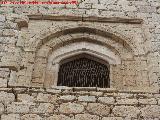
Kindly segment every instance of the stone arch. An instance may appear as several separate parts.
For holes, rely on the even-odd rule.
[[[76,26],[70,26],[58,28],[58,30],[54,28],[53,30],[53,28],[48,29],[51,31],[51,29],[52,29],[52,32],[45,33],[46,35],[43,34],[39,37],[43,37],[42,38],[36,41],[36,47],[35,49],[36,53],[35,58],[35,62],[34,69],[32,77],[32,83],[37,83],[41,86],[43,86],[45,81],[45,80],[49,81],[48,78],[45,77],[47,73],[44,71],[49,71],[47,67],[48,63],[48,59],[51,54],[57,49],[68,44],[81,41],[87,41],[96,44],[98,44],[107,48],[114,53],[114,55],[118,56],[119,62],[114,62],[116,61],[112,60],[111,64],[120,64],[121,59],[124,58],[120,55],[122,55],[124,51],[126,51],[130,54],[129,59],[133,59],[134,47],[128,43],[129,41],[128,39],[127,43],[124,39],[125,37],[114,32],[108,32],[111,30],[107,30],[103,28],[99,29],[92,26],[91,27],[82,25],[83,26],[78,25],[78,27]],[[50,82],[47,82],[47,84],[49,83],[50,85],[51,81],[55,81],[57,80],[50,80]],[[121,47],[120,49],[116,46],[118,46],[121,45]],[[80,37],[75,37],[75,36],[79,36]],[[52,76],[51,78],[53,78],[53,73]],[[99,52],[99,54],[101,53],[103,52]],[[109,57],[112,55],[108,55]],[[95,51],[93,52],[98,52],[96,51]],[[98,54],[95,55],[98,56]],[[58,69],[56,68],[55,68],[53,69]],[[56,76],[55,74],[54,77]]]
[[[106,38],[110,38],[115,41],[122,44],[132,51],[134,53],[138,53],[137,49],[138,50],[136,45],[134,44],[132,39],[117,32],[119,31],[116,30],[112,31],[110,27],[108,27],[101,25],[95,25],[88,23],[78,23],[73,25],[59,26],[52,26],[44,30],[42,30],[40,36],[38,35],[40,34],[36,35],[35,36],[29,44],[30,47],[34,48],[34,51],[38,51],[37,50],[42,47],[41,46],[45,44],[49,41],[54,38],[57,38],[63,35],[81,33],[87,33],[92,34]]]
[[[89,53],[87,53],[86,51],[83,53],[76,53],[79,55],[75,55],[69,56],[68,57],[61,60],[59,64],[59,69],[58,73],[57,82],[56,81],[57,86],[61,86],[78,87],[104,87],[102,88],[108,87],[106,88],[110,87],[110,79],[109,75],[110,71],[110,67],[109,63],[105,60],[103,60],[96,57],[98,56],[94,56]],[[71,74],[68,74],[69,73]]]
[[[102,61],[106,61],[108,63],[112,65],[113,64],[121,64],[121,60],[119,56],[114,54],[114,52],[108,48],[106,48],[102,46],[92,43],[87,42],[89,43],[82,41],[84,42],[72,43],[68,46],[64,46],[54,51],[53,52],[48,58],[46,70],[45,70],[46,72],[44,78],[46,80],[44,85],[48,87],[51,84],[56,86],[58,78],[58,72],[60,64],[62,60],[74,57],[74,56],[78,56],[82,54],[87,54],[99,59]],[[94,48],[96,48],[99,50],[94,50]],[[103,48],[106,52],[104,52],[102,50]]]

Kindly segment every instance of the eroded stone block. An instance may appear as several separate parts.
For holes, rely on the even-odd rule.
[[[74,119],[64,115],[53,115],[49,117],[48,116],[47,120],[72,120]]]
[[[7,87],[7,79],[4,79],[0,78],[0,87]]]
[[[60,96],[60,98],[59,99],[63,101],[74,101],[76,98],[76,96],[70,95],[63,95],[65,96]]]
[[[4,110],[4,106],[1,102],[0,104],[0,114],[3,114]]]
[[[59,109],[60,113],[65,113],[69,114],[76,113],[74,114],[78,113],[82,113],[84,110],[84,106],[80,104],[74,103],[65,103],[61,104]]]
[[[115,99],[112,97],[99,97],[98,100],[100,103],[107,104],[114,104],[115,103]]]
[[[43,120],[43,118],[36,114],[26,114],[22,116],[21,119],[22,120]]]
[[[121,117],[103,117],[102,120],[125,120]]]
[[[109,107],[106,105],[105,105],[98,103],[88,103],[87,109],[88,111],[89,112],[93,114],[98,115],[108,116],[110,113],[110,107]]]
[[[8,105],[7,106],[6,111],[7,109],[7,113],[29,113],[30,110],[29,109],[30,105],[26,103],[25,104],[23,103],[14,102]]]
[[[55,95],[47,94],[39,93],[37,97],[37,101],[40,102],[45,102],[56,103],[57,99],[57,96]]]
[[[34,101],[34,97],[27,94],[18,94],[17,97],[17,101],[24,102],[33,102]]]
[[[99,120],[100,119],[99,116],[87,114],[78,114],[76,115],[75,116],[75,120]]]
[[[31,111],[30,109],[30,113],[35,113],[39,114],[46,113],[53,113],[54,109],[55,108],[53,104],[49,103],[42,103],[32,106]]]
[[[141,111],[137,108],[133,106],[115,106],[113,109],[113,114],[118,117],[137,117],[137,116],[140,112]]]
[[[95,102],[96,101],[96,97],[94,96],[79,96],[78,99],[78,101],[85,102]]]
[[[18,114],[4,114],[1,116],[1,120],[20,120],[20,115]]]
[[[15,99],[15,95],[13,93],[1,92],[0,93],[0,102],[5,103],[3,104],[8,104],[14,101]]]
[[[157,119],[160,115],[160,106],[156,105],[150,105],[152,106],[147,106],[141,109],[142,115],[144,117],[148,118],[155,117],[156,118],[157,116]]]

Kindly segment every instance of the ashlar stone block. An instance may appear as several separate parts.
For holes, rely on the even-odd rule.
[[[156,118],[160,117],[160,106],[156,105],[150,105],[152,106],[147,106],[141,109],[142,115],[142,116],[147,118],[156,117],[154,118],[158,117]]]
[[[114,104],[115,103],[115,99],[112,97],[99,97],[98,100],[100,103],[105,104]]]
[[[22,116],[21,119],[22,120],[43,120],[43,118],[36,114],[26,114]]]
[[[78,113],[82,113],[84,110],[84,106],[80,104],[74,103],[68,102],[70,103],[65,103],[61,104],[59,109],[60,113],[64,113],[71,114],[73,113],[77,114]]]
[[[3,104],[8,104],[14,101],[15,99],[15,95],[13,93],[1,92],[0,93],[0,102],[5,103]]]
[[[75,120],[99,120],[100,119],[99,116],[87,114],[78,114],[76,115],[75,116]]]
[[[113,109],[113,114],[118,117],[137,117],[137,116],[140,112],[141,111],[137,108],[133,106],[127,106],[121,105],[123,106],[115,106]]]
[[[1,116],[1,120],[20,120],[20,115],[18,114],[4,114]]]
[[[4,110],[4,106],[1,102],[0,104],[0,114],[3,114]]]
[[[109,107],[106,105],[105,105],[98,103],[89,103],[87,107],[88,112],[96,115],[108,116],[110,113],[110,107]]]
[[[53,115],[49,117],[48,116],[47,120],[72,120],[74,119],[64,115]]]
[[[7,109],[7,113],[29,113],[30,110],[29,109],[30,105],[26,103],[27,104],[22,103],[14,102],[13,103],[8,105],[6,111]]]
[[[78,101],[85,102],[95,102],[96,101],[96,97],[94,96],[79,96],[78,99]]]
[[[37,101],[40,102],[45,102],[56,103],[57,99],[57,96],[55,95],[47,94],[39,93],[37,97]]]
[[[33,108],[33,105],[30,111],[32,113],[42,114],[43,113],[53,113],[54,109],[54,105],[50,103],[42,103],[35,105]]]

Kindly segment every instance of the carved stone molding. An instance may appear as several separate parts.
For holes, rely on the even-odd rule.
[[[46,20],[61,21],[76,21],[91,22],[95,22],[110,23],[121,23],[136,24],[142,24],[143,20],[141,19],[140,19],[134,18],[136,19],[131,18],[127,18],[113,17],[107,18],[109,17],[99,17],[91,16],[87,17],[81,16],[62,16],[46,15],[28,15],[29,19],[32,20]]]

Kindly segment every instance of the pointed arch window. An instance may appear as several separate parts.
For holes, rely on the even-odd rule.
[[[60,86],[77,87],[98,87],[105,88],[110,87],[109,70],[109,64],[101,60],[85,54],[77,56],[61,61],[61,63],[59,69],[58,76],[58,80],[57,85]]]

